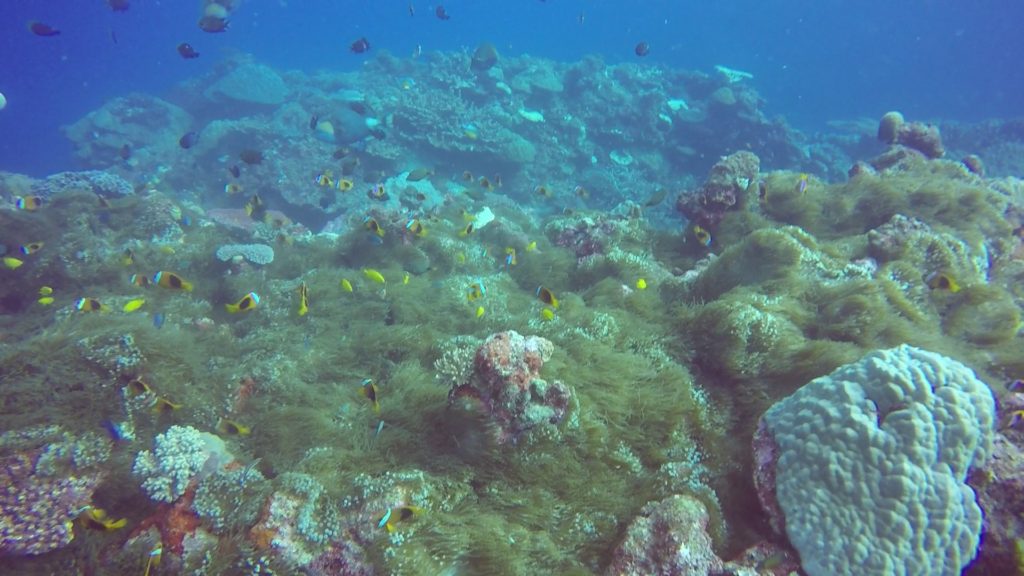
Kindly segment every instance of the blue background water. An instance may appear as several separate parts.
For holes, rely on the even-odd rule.
[[[879,116],[888,109],[899,109],[913,119],[968,120],[1021,115],[1024,110],[1024,35],[1020,33],[1024,4],[1013,1],[956,2],[915,0],[707,1],[460,0],[444,3],[452,19],[443,22],[434,16],[434,3],[400,0],[242,0],[226,34],[206,34],[197,28],[200,0],[132,0],[128,13],[113,13],[104,0],[4,0],[0,25],[0,90],[9,101],[0,115],[0,169],[39,175],[75,167],[59,127],[72,122],[112,97],[138,90],[159,95],[178,81],[207,71],[226,52],[239,49],[279,68],[352,70],[367,58],[348,52],[350,42],[365,35],[374,48],[407,57],[418,44],[426,51],[471,48],[486,39],[507,54],[530,54],[567,61],[598,52],[610,63],[639,60],[632,51],[637,42],[647,41],[652,49],[645,62],[709,71],[716,63],[754,73],[754,85],[768,101],[767,112],[784,115],[797,128],[816,129],[828,120]],[[58,37],[38,38],[27,31],[26,22],[35,18],[63,31]],[[187,62],[177,55],[176,46],[187,40],[203,55]]]

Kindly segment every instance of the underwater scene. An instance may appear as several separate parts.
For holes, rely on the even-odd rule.
[[[1024,72],[1020,6],[867,1],[799,3],[540,0],[473,2],[278,0],[28,0],[5,3],[0,32],[0,574],[25,575],[669,576],[1024,575]]]

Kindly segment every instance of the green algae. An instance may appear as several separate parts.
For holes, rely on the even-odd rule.
[[[427,236],[403,245],[387,234],[380,245],[362,229],[338,240],[280,245],[274,265],[230,274],[210,256],[220,237],[200,228],[172,253],[142,246],[130,271],[118,262],[121,245],[86,248],[94,270],[85,275],[98,296],[117,304],[143,294],[149,312],[164,311],[169,322],[157,331],[145,314],[80,314],[68,309],[78,271],[54,259],[32,263],[39,268],[3,287],[31,295],[44,278],[55,279],[61,298],[53,310],[35,306],[6,320],[26,337],[1,343],[0,376],[4,422],[13,429],[39,421],[62,422],[75,433],[96,432],[102,419],[134,419],[138,450],[173,422],[213,431],[224,416],[252,426],[251,436],[231,438],[230,449],[281,487],[286,474],[303,474],[338,501],[368,506],[400,489],[428,512],[394,537],[376,531],[367,553],[391,574],[601,572],[627,524],[645,503],[676,493],[690,493],[705,503],[712,518],[711,532],[719,549],[736,549],[757,534],[758,519],[737,512],[749,494],[746,443],[760,414],[779,397],[869,350],[908,342],[963,359],[984,374],[1021,369],[1019,308],[1007,289],[983,283],[977,257],[989,235],[1009,233],[1003,225],[988,224],[1000,205],[974,184],[873,177],[831,187],[813,179],[805,194],[796,194],[794,173],[768,176],[768,203],[750,201],[727,217],[713,247],[718,256],[693,280],[678,277],[703,255],[682,234],[646,234],[643,220],[627,220],[603,256],[580,263],[571,251],[551,244],[558,236],[519,219],[516,232],[497,228],[466,239],[455,235],[456,223],[432,222]],[[569,384],[577,394],[568,418],[556,428],[536,429],[513,445],[497,445],[491,423],[469,404],[448,402],[448,390],[461,380],[476,344],[505,328],[549,338],[557,350],[541,375]],[[899,212],[927,220],[936,233],[894,255],[875,271],[850,263],[868,252],[863,232]],[[125,379],[143,374],[157,393],[184,406],[161,416],[122,401]],[[125,274],[148,269],[173,269],[197,284],[192,294],[128,287]],[[122,469],[111,476],[118,489],[103,492],[111,513],[138,507],[135,480]],[[935,266],[970,280],[958,294],[928,289],[924,277]],[[534,289],[549,285],[562,300],[554,320],[542,321]],[[264,297],[258,310],[229,315],[222,306],[252,289]],[[380,415],[358,393],[363,378],[373,378],[379,387]],[[68,230],[65,250],[87,245],[84,219]],[[240,537],[230,544],[232,564],[257,556]],[[310,313],[299,318],[295,291],[301,281],[309,286]],[[239,380],[246,376],[256,381],[256,391],[243,408],[238,405]],[[471,282],[485,281],[488,295],[472,303],[465,297]],[[502,266],[506,246],[520,246],[516,266]],[[388,281],[378,285],[363,276],[363,267],[377,268]],[[135,205],[114,203],[118,219],[134,213]],[[526,252],[521,238],[539,238],[538,250]],[[355,284],[351,294],[339,288],[342,277]],[[80,209],[79,199],[53,210]],[[56,328],[33,333],[50,321]]]

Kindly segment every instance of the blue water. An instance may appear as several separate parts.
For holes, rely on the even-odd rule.
[[[0,90],[9,102],[0,113],[0,169],[40,175],[75,167],[60,129],[115,96],[137,91],[160,95],[180,81],[209,70],[226,52],[243,51],[280,69],[354,69],[377,50],[407,57],[418,44],[426,51],[470,48],[487,39],[506,54],[528,54],[561,60],[575,60],[586,54],[599,54],[608,62],[636,61],[632,47],[644,40],[652,49],[644,61],[709,72],[716,63],[755,74],[754,85],[767,100],[768,114],[781,114],[795,127],[813,131],[829,120],[879,116],[888,109],[899,109],[911,118],[964,121],[1024,115],[1024,34],[1019,33],[1024,4],[1011,1],[958,2],[861,0],[684,2],[680,1],[584,1],[580,0],[452,1],[444,4],[452,19],[443,22],[434,16],[434,4],[414,1],[243,0],[234,14],[227,34],[206,34],[196,27],[201,5],[197,0],[133,0],[127,13],[113,13],[104,0],[4,0],[0,28]],[[28,20],[39,20],[61,30],[61,36],[34,37],[25,26]],[[190,42],[202,55],[198,60],[183,61],[174,49],[181,42]],[[352,55],[347,46],[362,35],[373,45],[369,55]]]

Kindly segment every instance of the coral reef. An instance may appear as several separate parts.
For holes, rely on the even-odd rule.
[[[449,393],[449,399],[470,398],[480,402],[481,408],[497,426],[499,443],[514,441],[522,434],[537,426],[559,424],[565,417],[571,401],[572,393],[566,385],[557,381],[549,383],[539,377],[540,370],[551,357],[555,347],[549,340],[534,336],[524,337],[513,330],[489,336],[476,352],[473,373],[468,382],[452,387]]]
[[[105,476],[100,466],[109,457],[109,445],[98,438],[76,438],[56,428],[39,428],[5,433],[0,438],[0,555],[38,555],[65,547],[74,539],[73,523],[84,508],[91,506],[93,494]]]
[[[154,451],[145,450],[138,453],[133,466],[133,473],[143,479],[142,488],[152,500],[164,502],[172,502],[185,494],[193,480],[213,474],[235,459],[227,450],[223,440],[215,435],[197,430],[187,426],[173,426],[154,439]]]
[[[258,265],[264,265],[272,263],[274,259],[274,252],[273,247],[263,244],[226,244],[217,248],[215,254],[218,260],[225,262],[231,261],[236,258],[241,258],[250,263]]]
[[[799,553],[803,569],[812,575],[844,573],[854,564],[870,571],[888,572],[900,566],[913,573],[958,574],[974,557],[981,537],[982,511],[966,482],[968,469],[983,464],[991,448],[995,409],[991,391],[970,369],[949,358],[904,345],[896,349],[875,352],[807,385],[764,413],[755,438],[758,494],[769,513],[783,513],[772,520]]]
[[[32,193],[47,198],[64,192],[75,191],[85,191],[104,197],[115,197],[133,194],[133,186],[128,182],[119,176],[106,171],[92,170],[81,172],[63,172],[52,175],[32,185]]]
[[[626,530],[625,539],[616,550],[607,574],[616,576],[660,574],[679,576],[690,576],[705,575],[723,569],[723,562],[712,550],[711,539],[705,530],[709,520],[707,511],[699,500],[686,496],[674,496],[665,500],[647,504]]]
[[[722,159],[713,166],[709,175],[701,187],[695,190],[684,191],[677,200],[676,207],[687,219],[699,225],[713,229],[720,223],[726,211],[734,209],[743,197],[748,187],[757,180],[760,169],[760,159],[752,152],[742,151],[730,155]]]

